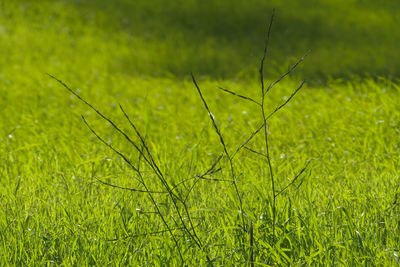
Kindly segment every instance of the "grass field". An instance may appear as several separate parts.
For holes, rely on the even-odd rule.
[[[161,1],[0,1],[0,265],[35,266],[139,265],[144,266],[244,266],[252,263],[256,266],[398,266],[400,247],[400,185],[399,168],[400,134],[399,55],[396,51],[400,36],[397,29],[399,1],[305,1],[301,5],[295,1],[216,1],[176,1],[166,4]],[[264,103],[267,114],[286,101],[304,78],[308,81],[293,98],[269,120],[269,151],[276,192],[284,188],[309,163],[297,180],[277,197],[274,210],[268,159],[243,148],[232,161],[235,173],[232,178],[229,158],[225,155],[215,167],[216,172],[202,179],[189,179],[206,172],[224,149],[189,74],[193,72],[224,140],[229,155],[264,121],[258,105],[220,91],[219,86],[256,99],[260,97],[259,67],[267,23],[273,7],[276,13],[265,70],[265,81],[267,86],[308,50],[312,52],[292,75],[276,85],[267,95]],[[98,139],[83,122],[81,115],[103,139],[136,164],[140,156],[132,145],[108,123],[46,73],[56,76],[113,121],[140,146],[140,140],[120,109],[120,103],[144,137],[150,153],[170,187],[174,187],[176,198],[167,195],[158,174],[140,157],[141,175],[151,190],[165,192],[150,194],[111,187],[103,183],[144,190],[140,177],[115,153]],[[266,155],[265,139],[261,133],[249,142],[248,148]]]

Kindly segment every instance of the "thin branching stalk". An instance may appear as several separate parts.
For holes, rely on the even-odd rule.
[[[244,147],[244,148],[253,153],[261,156],[266,158],[267,156],[264,154],[260,152],[256,151],[251,148],[248,147]]]
[[[277,197],[297,181],[297,180],[304,172],[308,166],[309,161],[305,166],[284,188],[278,191],[276,189],[276,182],[270,154],[269,135],[269,127],[268,120],[280,110],[285,107],[304,85],[305,81],[302,81],[301,83],[284,102],[278,105],[273,111],[268,114],[266,113],[265,104],[265,98],[267,93],[277,84],[294,71],[310,52],[309,51],[303,56],[283,74],[275,81],[265,88],[264,77],[264,65],[268,54],[268,50],[271,31],[275,15],[274,9],[273,10],[266,35],[263,55],[260,62],[259,73],[261,92],[261,100],[258,101],[250,97],[245,96],[225,88],[219,87],[219,89],[234,96],[251,102],[259,106],[262,114],[262,123],[244,142],[240,144],[232,155],[229,154],[227,150],[223,139],[218,127],[217,126],[214,117],[210,111],[206,102],[192,74],[193,81],[207,110],[217,133],[224,148],[224,151],[229,160],[233,178],[234,178],[233,165],[232,161],[239,151],[244,148],[257,155],[266,158],[267,162],[271,185],[272,207],[272,244],[275,245],[276,235],[275,228],[277,213],[276,207]],[[263,130],[266,151],[266,155],[248,147],[249,142],[262,131]],[[250,222],[251,231],[250,236],[250,260],[252,266],[253,264],[253,235],[252,222]],[[242,199],[237,191],[241,203]]]
[[[192,78],[192,80],[197,90],[206,110],[208,113],[211,120],[216,133],[218,135],[225,154],[228,159],[230,167],[232,179],[232,183],[234,187],[237,197],[239,201],[240,211],[242,222],[242,228],[245,232],[246,230],[246,226],[244,217],[243,202],[237,186],[234,168],[232,160],[232,158],[229,153],[226,147],[226,145],[222,135],[218,127],[213,114],[211,112],[208,106],[206,101],[203,96],[200,88],[197,83],[195,78],[193,74],[191,74]]]
[[[151,150],[146,142],[146,138],[142,135],[125,110],[119,105],[121,111],[139,139],[135,143],[116,123],[102,113],[59,79],[49,74],[48,75],[62,85],[82,102],[96,112],[99,116],[110,124],[118,133],[122,135],[139,154],[137,164],[132,163],[126,155],[104,140],[89,124],[83,116],[82,117],[84,123],[97,138],[101,142],[121,158],[136,174],[136,178],[139,182],[139,188],[125,187],[106,182],[96,178],[98,182],[112,188],[147,194],[155,209],[154,213],[158,214],[164,226],[164,230],[148,233],[142,233],[109,240],[114,241],[141,236],[153,235],[168,232],[174,242],[183,266],[185,263],[178,240],[178,235],[174,231],[182,231],[183,236],[187,235],[205,255],[209,265],[213,265],[206,247],[203,243],[198,234],[196,229],[198,225],[194,224],[187,202],[191,193],[200,180],[219,182],[229,182],[233,185],[237,199],[242,225],[237,225],[237,229],[242,229],[242,238],[239,242],[244,249],[244,242],[249,234],[249,254],[246,254],[246,261],[250,263],[250,267],[255,265],[256,260],[254,243],[258,240],[253,227],[253,220],[246,224],[243,197],[238,189],[234,158],[243,148],[258,156],[265,158],[268,170],[271,185],[272,207],[272,248],[276,244],[277,203],[278,197],[297,181],[309,165],[309,160],[305,165],[289,183],[277,190],[277,183],[272,162],[269,140],[269,119],[286,106],[304,85],[304,81],[297,87],[285,101],[278,105],[270,113],[266,113],[266,95],[273,87],[294,71],[310,52],[310,50],[276,80],[266,87],[264,80],[264,67],[268,54],[270,37],[275,14],[273,9],[265,39],[264,48],[258,71],[261,91],[261,98],[257,100],[222,87],[217,87],[224,92],[257,105],[262,113],[262,123],[234,150],[229,151],[215,118],[211,111],[193,74],[191,77],[203,104],[210,118],[223,150],[221,154],[206,171],[193,177],[187,178],[172,186],[163,172],[161,167],[154,158]],[[178,218],[171,215],[167,217],[160,209],[155,198],[155,194],[164,194],[171,201]],[[157,179],[160,190],[150,190],[145,180],[141,166],[148,166]],[[227,157],[231,179],[220,179],[211,177],[222,169],[220,161],[224,156]],[[266,153],[262,153],[248,146],[250,141],[262,132]],[[186,188],[186,193],[177,188],[182,185]],[[193,181],[190,187],[185,186],[188,181]]]
[[[109,183],[103,181],[95,177],[94,177],[98,182],[104,185],[115,188],[129,191],[143,193],[163,194],[167,194],[169,192],[159,191],[148,191],[134,188],[124,187]]]
[[[151,166],[156,174],[163,183],[169,194],[175,208],[178,214],[178,216],[185,230],[194,241],[199,248],[203,249],[203,245],[200,239],[197,234],[190,215],[186,202],[179,197],[173,193],[172,189],[169,185],[160,169],[154,160],[150,151],[144,139],[130,118],[121,105],[120,104],[120,108],[126,118],[132,127],[142,143],[143,148],[145,149],[150,160]],[[182,215],[178,207],[176,200],[178,200],[183,206],[191,227],[191,231],[187,227]]]
[[[187,229],[186,225],[180,212],[175,199],[179,199],[172,191],[164,177],[162,173],[155,162],[145,143],[143,138],[134,126],[133,126],[141,140],[146,151],[147,155],[146,156],[143,152],[142,156],[148,164],[154,171],[166,189],[173,203],[181,221],[188,234],[190,235],[198,246],[201,247],[201,244],[198,243],[198,238],[194,237],[191,232]],[[140,182],[145,188],[157,210],[164,224],[166,225],[167,229],[171,229],[170,228],[161,212],[158,207],[155,200],[145,184],[144,180],[141,173],[138,168],[131,163],[124,154],[114,148],[109,144],[102,139],[90,126],[82,115],[84,122],[87,126],[97,138],[112,150],[118,155],[123,158],[126,163],[141,177]],[[115,129],[125,137],[140,154],[143,150],[135,143],[131,139],[128,135],[124,132],[110,119],[104,115],[92,105],[85,100],[76,93],[71,89],[63,82],[52,75],[48,75],[60,83],[80,100],[88,106],[104,119],[110,123],[113,127]],[[183,257],[179,248],[179,244],[171,230],[170,233],[178,249],[182,262],[184,262]],[[127,116],[125,112],[123,113]]]
[[[265,119],[267,121],[281,109],[288,104],[288,103],[298,92],[303,86],[305,84],[305,80],[303,80],[299,86],[299,87],[295,89],[286,101],[276,107],[271,113],[267,115]],[[253,132],[250,134],[249,138],[239,145],[235,151],[232,156],[232,159],[253,139],[265,126],[266,122],[264,120],[259,127]]]
[[[287,72],[286,72],[282,75],[274,82],[271,84],[270,85],[264,93],[264,96],[278,83],[282,80],[297,68],[297,67],[308,55],[311,51],[312,50],[308,50],[298,61],[289,68]]]
[[[264,70],[264,63],[268,53],[269,42],[271,30],[275,15],[275,9],[273,9],[269,24],[267,34],[266,36],[264,49],[262,58],[260,63],[259,74],[261,86],[261,91],[263,95],[264,96],[266,92],[264,92],[264,78],[263,74]]]
[[[279,191],[276,193],[275,194],[275,198],[276,198],[282,193],[286,190],[297,181],[297,180],[304,172],[307,168],[310,163],[310,160],[308,160],[305,165],[295,177],[285,186]]]
[[[174,206],[176,210],[180,221],[185,231],[202,251],[206,251],[204,247],[200,238],[197,233],[187,205],[186,200],[179,197],[173,193],[173,188],[170,187],[162,172],[156,163],[145,141],[145,140],[121,105],[119,105],[122,112],[135,132],[139,138],[142,144],[142,146],[145,150],[150,160],[149,164],[150,164],[156,174],[163,183],[169,194]],[[186,218],[188,219],[190,226],[190,230],[187,226],[181,213],[176,200],[178,200],[182,205],[184,209]],[[206,252],[206,257],[208,261],[212,266],[211,261],[207,253]]]
[[[120,109],[137,135],[140,141],[140,145],[136,143],[110,119],[103,114],[74,91],[68,87],[65,83],[53,76],[49,74],[48,75],[62,85],[82,102],[96,112],[98,115],[111,124],[111,126],[125,138],[135,149],[139,154],[138,165],[136,166],[120,151],[116,149],[99,136],[91,126],[87,123],[86,119],[82,116],[83,121],[93,134],[104,144],[120,157],[136,172],[139,177],[139,182],[144,186],[145,190],[123,187],[103,182],[99,180],[100,183],[113,187],[139,193],[146,193],[148,194],[160,217],[174,241],[179,253],[183,265],[185,263],[177,240],[161,211],[160,211],[156,202],[152,194],[159,193],[168,194],[178,215],[182,227],[175,228],[180,229],[189,236],[200,250],[205,252],[208,263],[212,265],[210,258],[197,233],[185,200],[176,195],[173,191],[173,189],[169,184],[160,168],[154,159],[150,150],[147,145],[144,137],[139,131],[121,105],[120,104]],[[150,167],[165,189],[167,191],[159,191],[149,190],[144,180],[140,167],[141,159],[144,159],[145,163]],[[190,229],[186,224],[180,209],[178,205],[177,201],[183,205],[185,215],[189,222]],[[172,217],[175,224],[178,225],[177,221]]]
[[[255,100],[249,97],[244,96],[236,93],[230,90],[220,87],[217,87],[221,90],[228,93],[241,98],[247,100],[248,100],[260,106],[261,104]]]
[[[118,151],[114,148],[108,143],[103,140],[94,130],[87,122],[83,115],[82,117],[83,121],[90,130],[101,142],[107,146],[124,159],[127,164],[134,170],[136,171],[139,177],[141,182],[148,194],[148,195],[156,209],[157,213],[160,217],[163,223],[166,227],[172,238],[177,248],[180,257],[183,265],[184,259],[182,254],[180,248],[179,244],[169,225],[165,219],[164,216],[158,206],[156,201],[153,196],[151,192],[148,188],[143,178],[142,174],[139,170],[138,168],[134,167],[134,165],[127,159],[125,155]]]
[[[263,119],[264,139],[265,137],[266,156],[270,175],[272,191],[273,200],[272,213],[273,218],[272,223],[272,243],[275,244],[275,227],[276,215],[275,180],[270,157],[268,139],[268,134],[269,126],[267,123],[267,118],[265,114],[265,96],[271,87],[266,90],[264,88],[264,77],[263,73],[264,65],[268,50],[270,35],[272,27],[274,16],[274,11],[273,11],[269,25],[267,34],[265,42],[264,51],[260,64],[259,73],[260,77],[261,91],[261,110]]]
[[[276,204],[278,195],[284,191],[297,180],[297,179],[305,170],[308,164],[304,167],[296,177],[285,187],[281,191],[277,192],[276,189],[276,181],[274,176],[274,172],[272,166],[269,144],[269,125],[267,121],[271,117],[288,103],[297,93],[304,85],[305,81],[302,81],[299,87],[295,89],[288,99],[283,103],[275,108],[269,115],[266,115],[265,108],[265,97],[268,92],[278,83],[292,72],[293,72],[298,65],[302,62],[307,55],[308,55],[309,51],[302,57],[290,68],[273,83],[266,89],[264,85],[264,72],[263,72],[265,61],[267,55],[271,30],[274,18],[274,11],[273,11],[269,25],[267,34],[265,42],[264,51],[260,64],[259,73],[260,77],[261,97],[261,111],[263,119],[263,123],[261,127],[264,129],[264,136],[266,152],[265,156],[267,160],[268,168],[270,176],[271,185],[272,205],[272,244],[275,245],[275,241],[276,237],[275,229],[277,213],[276,208]],[[246,144],[253,138],[255,134],[254,134],[244,143]],[[259,133],[259,129],[257,129],[255,133]],[[241,149],[243,145],[237,149],[237,151]],[[250,150],[254,153],[258,153],[257,152]],[[263,156],[265,155],[261,154]]]

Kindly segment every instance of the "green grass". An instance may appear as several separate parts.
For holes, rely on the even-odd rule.
[[[397,29],[400,22],[396,11],[400,8],[398,0],[375,1],[345,0],[270,1],[251,0],[247,1],[192,1],[180,0],[167,3],[159,0],[148,1],[144,0],[133,1],[123,0],[113,1],[99,0],[43,1],[3,0],[1,4],[1,24],[0,33],[3,43],[1,47],[3,51],[15,50],[12,57],[2,57],[1,65],[17,64],[24,68],[28,67],[26,63],[32,61],[35,70],[64,72],[69,73],[78,68],[82,79],[89,79],[104,72],[139,76],[146,75],[186,77],[190,71],[216,78],[255,77],[262,52],[266,26],[273,7],[278,11],[272,34],[271,51],[266,70],[268,74],[276,75],[286,69],[288,65],[307,51],[313,50],[307,62],[299,72],[299,76],[309,78],[314,84],[331,78],[338,79],[364,76],[399,78],[400,60],[397,50],[400,34]]]
[[[126,187],[138,187],[135,175],[121,159],[92,135],[81,119],[82,113],[99,134],[135,161],[138,155],[113,128],[46,74],[47,72],[60,78],[115,121],[133,137],[133,131],[117,107],[120,102],[148,140],[152,152],[171,185],[205,171],[220,153],[222,147],[188,73],[194,72],[231,152],[257,127],[262,119],[256,106],[221,92],[218,85],[257,98],[260,89],[256,75],[262,49],[265,25],[273,5],[277,8],[277,19],[271,42],[271,63],[267,66],[268,82],[310,47],[314,50],[297,75],[311,77],[311,85],[304,87],[285,108],[270,120],[270,151],[278,188],[282,188],[299,172],[308,158],[312,160],[306,172],[296,184],[278,198],[277,243],[271,248],[272,198],[268,166],[263,158],[243,149],[235,159],[238,189],[242,195],[247,222],[254,221],[256,265],[345,266],[396,266],[400,249],[399,184],[400,86],[387,77],[398,78],[395,48],[399,37],[393,26],[398,19],[393,13],[397,2],[378,5],[371,1],[321,2],[308,1],[304,6],[294,3],[289,7],[276,0],[267,5],[252,0],[250,4],[221,2],[195,5],[194,1],[175,2],[163,7],[161,2],[117,1],[113,6],[106,1],[93,2],[89,1],[2,1],[0,5],[0,153],[0,259],[1,265],[150,265],[176,266],[181,263],[177,249],[168,233],[121,238],[130,235],[163,231],[165,227],[154,212],[154,207],[146,195],[103,186],[96,178]],[[231,183],[200,181],[190,195],[188,206],[205,249],[218,267],[249,264],[249,235],[241,233],[237,196]],[[301,79],[296,76],[280,83],[267,97],[266,107],[270,111],[285,100],[298,85]],[[207,265],[206,253],[199,250],[186,235],[178,238],[180,249],[187,265]],[[171,224],[174,212],[165,196],[158,195],[156,200]],[[212,178],[229,179],[229,170],[223,160],[220,171]],[[263,152],[263,140],[260,135],[249,144],[251,148]],[[152,189],[160,186],[151,173],[145,172]],[[239,245],[243,235],[246,239],[244,246]],[[352,16],[342,15],[348,9]],[[365,78],[381,75],[386,78]],[[315,85],[322,79],[325,85]]]

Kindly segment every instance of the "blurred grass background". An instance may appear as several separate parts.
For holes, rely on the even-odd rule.
[[[160,222],[153,217],[145,219],[135,208],[152,209],[141,197],[99,185],[93,178],[98,177],[123,185],[132,185],[132,173],[111,151],[102,146],[83,124],[80,115],[84,114],[100,134],[129,153],[130,149],[111,128],[45,74],[49,73],[64,81],[103,112],[120,123],[125,121],[118,109],[118,103],[122,104],[161,155],[159,160],[172,179],[180,180],[203,171],[215,155],[219,142],[189,77],[190,71],[195,74],[211,109],[218,119],[226,142],[233,147],[260,123],[256,107],[215,91],[218,86],[223,86],[245,95],[256,96],[259,91],[258,70],[267,26],[273,7],[277,10],[266,68],[267,80],[272,80],[311,48],[312,53],[295,73],[298,77],[286,80],[268,94],[267,105],[271,110],[287,99],[302,77],[319,86],[306,86],[271,123],[271,152],[281,187],[310,158],[314,159],[303,187],[279,203],[281,223],[294,216],[301,219],[288,222],[293,235],[289,237],[291,244],[281,246],[290,255],[287,264],[360,266],[364,265],[393,266],[399,259],[399,206],[396,201],[400,188],[398,176],[400,120],[398,81],[400,71],[399,48],[399,0],[381,1],[330,0],[318,1],[227,1],[96,0],[37,0],[0,0],[0,200],[0,262],[23,266],[50,265],[125,265],[150,260],[150,265],[178,265],[176,253],[169,238],[128,239],[116,245],[106,239],[158,229]],[[268,224],[262,218],[270,218],[270,191],[263,161],[243,153],[239,166],[244,172],[239,178],[246,205],[260,225],[254,227],[269,233]],[[231,235],[223,230],[238,222],[227,212],[206,217],[202,239],[214,235],[222,245],[211,248],[221,263],[230,266],[243,260]],[[225,193],[233,192],[231,187],[203,184],[193,199],[193,213],[200,207],[233,207],[235,203]],[[197,251],[186,250],[187,262],[195,262],[203,257]],[[269,250],[259,249],[258,260],[269,254]],[[263,146],[261,137],[251,145],[255,148]],[[347,219],[338,212],[348,210]],[[128,224],[127,219],[132,213],[135,219]],[[350,229],[347,225],[354,225],[358,236]]]
[[[185,77],[191,72],[215,78],[255,77],[262,51],[267,24],[273,8],[276,8],[276,18],[273,28],[269,58],[266,69],[268,75],[277,75],[311,48],[312,52],[304,66],[296,73],[314,82],[361,77],[384,77],[396,79],[400,76],[400,56],[397,52],[400,41],[400,32],[397,28],[400,23],[400,2],[396,0],[381,1],[351,0],[262,1],[258,0],[240,1],[195,1],[191,0],[163,1],[158,0],[146,1],[142,0],[134,1],[123,0],[113,1],[100,0],[30,1],[23,0],[11,1],[2,0],[0,11],[1,65],[3,75],[6,68],[16,68],[23,71],[26,65],[32,65],[41,70],[56,73],[67,72],[84,61],[87,70],[81,68],[81,74],[110,73],[134,76],[171,76]],[[35,64],[26,64],[29,60]]]

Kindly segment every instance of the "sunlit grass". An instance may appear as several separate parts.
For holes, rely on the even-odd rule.
[[[49,81],[42,96],[34,95],[35,103],[34,111],[26,108],[30,97],[22,97],[10,91],[7,102],[16,104],[6,106],[2,123],[2,208],[4,212],[1,220],[3,260],[19,264],[55,261],[59,263],[102,264],[130,261],[179,262],[169,236],[164,234],[158,238],[142,237],[122,240],[116,243],[105,240],[127,235],[161,230],[154,216],[145,216],[137,211],[151,208],[143,205],[143,196],[109,188],[96,182],[95,177],[125,186],[134,186],[133,175],[121,160],[97,141],[80,120],[79,114],[85,114],[99,132],[129,155],[129,151],[108,125],[103,123],[55,83]],[[279,206],[279,225],[288,220],[286,239],[287,259],[282,262],[326,263],[336,261],[356,265],[364,261],[372,263],[394,262],[398,242],[397,205],[393,205],[398,191],[399,176],[396,172],[399,134],[398,87],[384,82],[378,83],[370,81],[359,85],[333,85],[329,88],[305,88],[271,123],[271,150],[279,186],[283,186],[302,166],[306,159],[313,159],[302,187],[282,196]],[[82,94],[119,122],[123,119],[113,103],[122,103],[151,141],[158,156],[160,164],[174,183],[201,172],[220,151],[217,139],[196,97],[193,85],[189,82],[177,82],[169,79],[125,80],[118,78],[114,89],[109,93],[101,82],[90,89],[86,87],[81,89]],[[233,189],[228,185],[203,183],[199,185],[190,206],[195,215],[201,210],[207,221],[207,229],[201,228],[202,238],[215,237],[210,250],[222,262],[231,263],[243,260],[238,256],[227,257],[235,251],[235,241],[223,238],[239,217],[231,217],[232,198],[227,193]],[[259,123],[254,108],[218,91],[215,87],[222,84],[240,92],[244,88],[257,90],[257,83],[239,84],[226,80],[221,82],[201,81],[202,85],[229,147],[233,147]],[[261,238],[270,216],[269,182],[265,164],[250,153],[241,153],[239,187],[244,196],[245,208],[258,222]],[[290,82],[277,87],[268,102],[272,107],[288,95],[295,84]],[[263,140],[255,140],[251,147],[261,149]],[[266,259],[268,249],[259,251],[259,259]],[[225,216],[213,216],[219,209]],[[187,255],[193,261],[205,260]]]
[[[38,4],[21,1],[3,1],[0,16],[0,207],[0,263],[14,265],[151,265],[176,266],[181,263],[175,245],[168,233],[146,234],[165,230],[157,215],[148,212],[153,208],[145,195],[103,186],[97,179],[124,186],[137,186],[132,172],[124,162],[98,141],[82,123],[81,113],[100,135],[134,159],[138,156],[113,129],[45,73],[57,76],[133,135],[118,107],[119,102],[144,133],[159,164],[173,184],[203,172],[221,152],[221,146],[188,74],[194,72],[229,148],[234,150],[261,122],[257,107],[218,90],[218,85],[256,98],[260,91],[256,71],[260,55],[265,25],[254,25],[257,43],[234,41],[235,31],[225,33],[222,41],[216,37],[220,31],[204,25],[204,31],[215,31],[215,35],[199,43],[206,32],[193,39],[196,33],[174,31],[183,25],[178,24],[168,33],[156,20],[120,27],[123,23],[102,10],[111,6],[104,2],[97,6],[84,2],[42,1]],[[239,187],[247,215],[254,223],[256,241],[255,260],[258,264],[295,265],[379,265],[394,266],[398,260],[400,238],[398,197],[400,180],[398,172],[400,143],[399,86],[386,79],[332,80],[323,86],[307,85],[270,122],[270,145],[272,161],[279,189],[287,184],[310,158],[311,162],[301,181],[280,196],[277,207],[277,246],[271,248],[271,196],[270,179],[265,160],[243,149],[236,159]],[[198,231],[216,265],[238,265],[248,263],[248,245],[240,246],[241,233],[237,229],[241,222],[233,187],[228,183],[202,182],[198,183],[188,202],[190,211],[199,223]],[[319,68],[329,77],[352,70],[380,73],[382,64],[361,66],[371,57],[359,58],[351,48],[340,62],[330,61],[330,46],[320,47],[307,58],[302,73],[316,75]],[[299,56],[310,48],[308,42],[297,41],[285,50],[274,50],[273,63],[283,55],[283,64],[271,63],[267,79],[272,82],[278,70],[286,70],[287,57]],[[274,88],[268,96],[266,106],[271,111],[289,96],[301,80],[290,78]],[[205,266],[207,258],[188,239],[180,238],[180,244],[185,262]],[[382,16],[382,21],[372,15],[373,4],[367,5],[349,20],[370,21],[391,27],[394,18]],[[138,23],[151,9],[149,4],[141,3],[132,20]],[[289,37],[278,24],[272,42],[282,45],[282,37]],[[263,141],[261,136],[251,142],[250,148],[263,152]],[[289,9],[278,13],[278,23],[291,24],[283,19],[294,12]],[[385,61],[393,43],[387,45],[380,48],[383,56],[374,59]],[[183,5],[182,17],[186,20],[192,4]],[[223,169],[215,178],[226,178],[228,171]],[[121,2],[127,9],[117,9],[124,15],[130,4]],[[339,17],[332,17],[326,23],[334,23]],[[379,12],[391,12],[383,5]],[[374,48],[360,47],[362,53]],[[333,5],[329,0],[319,5]],[[157,200],[163,203],[165,199],[160,195]],[[253,55],[243,61],[249,51]]]

